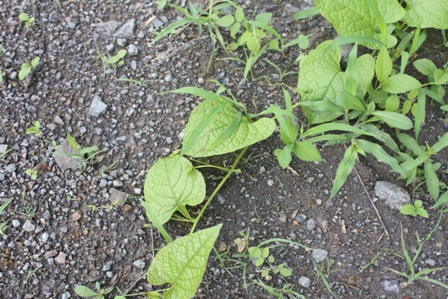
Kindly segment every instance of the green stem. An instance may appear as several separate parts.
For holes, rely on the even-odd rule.
[[[245,147],[237,157],[235,161],[230,169],[210,196],[206,203],[205,203],[203,207],[196,218],[195,218],[190,234],[194,233],[199,221],[201,218],[203,214],[213,199],[217,194],[219,191],[234,172],[236,172],[236,168],[239,162],[242,158],[246,151],[247,151],[248,147]]]

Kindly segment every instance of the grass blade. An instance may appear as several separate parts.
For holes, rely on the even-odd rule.
[[[340,189],[347,179],[351,173],[354,166],[356,162],[358,152],[357,152],[355,143],[353,143],[347,150],[344,155],[344,157],[339,164],[331,193],[330,198],[333,198],[334,196]]]
[[[311,7],[313,8],[309,8],[302,11],[300,11],[294,14],[292,17],[293,20],[299,20],[311,17],[316,15],[320,13],[318,9],[315,7]]]

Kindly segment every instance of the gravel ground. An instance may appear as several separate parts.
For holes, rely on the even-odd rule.
[[[91,287],[97,282],[106,287],[114,286],[129,293],[154,289],[145,279],[146,268],[150,265],[155,249],[164,246],[164,240],[155,230],[145,227],[146,217],[140,202],[146,172],[156,160],[180,148],[184,128],[190,113],[200,102],[197,98],[161,93],[179,87],[194,86],[212,90],[217,87],[207,79],[215,79],[224,84],[252,109],[282,102],[282,89],[263,80],[243,82],[241,65],[222,60],[226,54],[219,49],[210,68],[207,67],[214,47],[207,35],[199,35],[193,26],[172,37],[150,46],[154,34],[181,16],[171,9],[159,11],[154,0],[18,1],[0,1],[0,43],[3,47],[0,66],[6,74],[4,84],[0,84],[0,155],[11,149],[0,161],[0,204],[12,197],[12,201],[0,217],[0,223],[8,221],[9,226],[0,237],[0,298],[77,298],[73,288],[79,284]],[[448,291],[425,281],[409,284],[389,269],[408,272],[406,262],[390,252],[402,253],[400,235],[402,225],[409,252],[415,253],[418,245],[415,235],[426,236],[437,222],[437,214],[430,209],[430,219],[405,217],[376,197],[374,187],[378,181],[396,182],[388,167],[369,157],[361,159],[341,191],[330,201],[329,196],[335,172],[345,150],[343,145],[320,148],[325,161],[318,163],[292,162],[290,171],[281,169],[272,152],[281,144],[277,135],[248,149],[253,157],[241,165],[242,173],[232,177],[206,212],[202,228],[224,222],[217,244],[218,251],[229,249],[231,255],[238,252],[234,240],[250,229],[250,243],[255,244],[273,238],[285,238],[319,250],[310,252],[296,246],[277,247],[272,254],[292,270],[293,275],[287,278],[276,276],[265,283],[278,288],[293,284],[294,290],[310,298],[333,298],[314,270],[313,261],[317,261],[334,293],[340,298],[448,298]],[[292,13],[310,6],[310,1],[247,1],[241,3],[246,12],[269,11],[274,13],[274,27],[289,40],[300,34],[312,34],[311,45],[335,37],[330,25],[319,16],[302,22],[291,20]],[[242,269],[225,270],[212,252],[207,272],[195,298],[275,298],[259,286],[244,287]],[[419,269],[448,266],[447,219],[443,218],[439,227],[424,247],[414,266]],[[82,146],[98,146],[102,151],[86,169],[78,169],[78,159],[55,155],[54,151],[70,151],[66,133],[73,135]],[[422,135],[431,144],[448,129],[437,107],[430,107]],[[430,57],[440,66],[444,64],[443,49],[433,50],[435,44],[440,44],[440,33],[431,35],[420,57]],[[292,49],[284,55],[269,53],[269,59],[285,68],[298,70],[293,62],[300,53],[300,49]],[[105,66],[98,54],[114,56],[121,48],[128,51],[122,66]],[[22,82],[18,79],[21,63],[40,56],[40,64]],[[261,61],[254,69],[254,77],[266,75],[271,82],[276,82],[275,70]],[[189,228],[175,222],[166,226],[173,236],[183,236]],[[22,11],[35,18],[35,22],[28,28],[17,18]],[[447,150],[436,158],[442,163],[443,180],[447,181]],[[448,284],[448,271],[438,271],[428,276]],[[41,136],[25,133],[37,121],[41,122]],[[210,191],[220,173],[205,172]],[[262,277],[249,265],[246,272],[249,282]],[[388,233],[388,237],[365,191],[375,202]],[[429,207],[432,201],[425,192],[415,194]],[[230,154],[213,161],[220,164],[234,158]],[[285,77],[286,84],[296,85],[297,76]],[[137,80],[141,83],[120,81],[116,78]],[[379,257],[362,272],[377,253]],[[37,178],[31,178],[30,170],[37,174]]]

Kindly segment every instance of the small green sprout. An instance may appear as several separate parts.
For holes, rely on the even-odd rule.
[[[33,169],[27,169],[25,173],[29,176],[30,176],[32,180],[36,180],[38,176],[38,171]]]
[[[95,299],[104,299],[106,295],[112,292],[113,288],[113,287],[106,289],[101,288],[99,283],[97,282],[95,283],[96,291],[93,290],[85,286],[79,285],[75,287],[75,293],[81,297],[85,298],[89,298],[92,297]]]
[[[417,200],[413,203],[415,204],[406,204],[401,208],[400,213],[405,214],[403,215],[408,215],[416,217],[418,215],[422,216],[420,217],[428,218],[428,213],[422,206],[422,202],[421,200]]]
[[[21,69],[19,73],[19,79],[21,80],[25,79],[30,72],[34,69],[36,68],[40,61],[40,57],[35,57],[31,62],[31,63],[27,60],[29,59],[25,59],[25,62],[21,65]]]
[[[35,121],[34,126],[31,127],[26,130],[26,134],[31,134],[36,136],[37,137],[41,137],[42,135],[42,131],[40,129],[41,126],[39,121]]]
[[[23,12],[23,13],[20,14],[19,17],[20,20],[25,23],[25,27],[30,28],[28,27],[32,26],[35,20],[35,18],[33,17],[31,17],[27,14]]]

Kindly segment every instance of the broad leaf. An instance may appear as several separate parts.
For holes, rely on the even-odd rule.
[[[392,69],[392,61],[389,55],[388,50],[384,47],[382,47],[379,52],[376,61],[375,69],[376,75],[378,79],[381,83],[384,83],[387,79],[391,73]]]
[[[411,76],[404,74],[397,74],[389,77],[382,87],[382,89],[390,93],[396,94],[400,93],[404,93],[421,87],[421,83],[418,80]]]
[[[206,188],[203,176],[187,159],[179,155],[163,158],[159,160],[153,165],[149,171],[145,181],[144,188],[146,208],[151,210],[161,224],[166,223],[175,211],[181,212],[185,217],[189,217],[188,213],[186,209],[186,205],[194,206],[199,204],[204,200]]]
[[[204,157],[229,153],[256,143],[269,137],[274,131],[276,127],[275,121],[269,118],[263,118],[253,122],[244,117],[241,118],[239,123],[236,127],[234,122],[239,112],[230,105],[224,105],[217,113],[213,120],[205,124],[201,121],[212,111],[223,104],[213,100],[204,100],[191,114],[186,127],[184,135],[185,142],[188,143],[190,138],[196,134],[199,130],[200,132],[194,142],[187,148],[182,151],[183,154],[195,157]],[[233,128],[232,134],[230,134],[229,127]],[[216,143],[217,139],[222,139],[222,142]],[[225,134],[227,138],[221,138]]]
[[[97,295],[99,293],[87,287],[81,285],[77,285],[74,290],[76,294],[82,297],[92,297]]]
[[[376,111],[371,114],[374,115],[392,127],[405,130],[411,129],[413,126],[412,121],[407,117],[399,113],[386,111]]]
[[[410,204],[406,204],[400,209],[400,213],[404,214],[405,215],[411,216],[415,216],[417,215],[416,210],[414,206],[415,205]]]
[[[416,69],[421,73],[426,76],[430,77],[434,77],[434,73],[437,69],[437,68],[434,63],[430,60],[425,58],[421,59],[415,60],[413,64]]]
[[[356,162],[358,152],[357,152],[356,148],[356,144],[352,144],[345,153],[343,158],[340,163],[337,170],[336,175],[333,186],[331,192],[330,198],[334,197],[334,196],[340,189],[347,179],[351,173]]]
[[[326,51],[327,46],[333,41],[325,41],[311,51],[301,64],[299,73],[298,88],[303,102],[314,101],[326,101],[336,103],[336,99],[338,95],[345,93],[343,72],[340,67],[341,51],[340,47],[333,48]],[[310,123],[320,123],[332,120],[341,115],[339,112],[335,113],[327,112],[320,112],[314,111],[304,106],[303,110]]]
[[[277,149],[274,151],[274,155],[276,156],[279,163],[282,168],[286,168],[292,160],[291,154],[294,148],[294,143],[291,143],[287,145],[282,149]]]
[[[314,161],[321,162],[322,158],[317,148],[310,142],[304,141],[305,142],[301,142],[297,141],[294,145],[293,151],[297,156],[300,160],[307,161]]]
[[[231,15],[226,15],[216,21],[216,24],[222,27],[227,27],[233,24],[235,20],[233,16]]]
[[[413,27],[428,28],[430,27],[440,29],[448,29],[448,2],[444,0],[405,0],[406,4],[406,13],[404,17],[404,20],[408,25]]]
[[[354,95],[349,93],[344,93],[346,94],[340,95],[338,96],[336,100],[337,100],[338,104],[342,107],[349,110],[353,110],[366,111],[365,104],[358,98]]]
[[[439,180],[434,170],[431,160],[430,159],[425,161],[424,166],[425,179],[427,188],[429,193],[436,202],[439,196],[440,189],[439,184]]]
[[[195,294],[200,284],[205,271],[209,255],[219,234],[222,224],[182,237],[162,248],[156,256],[148,270],[147,277],[149,283],[156,285],[171,284],[171,288],[166,292],[164,298],[169,299],[180,298],[185,299],[192,298]]]
[[[367,87],[372,81],[374,76],[375,68],[375,61],[373,57],[369,54],[365,54],[357,58],[358,70],[357,86],[361,91],[363,96],[366,92],[367,91]]]
[[[397,135],[397,136],[400,142],[408,149],[412,151],[415,156],[418,156],[424,153],[424,149],[423,149],[420,147],[415,139],[408,135],[403,133],[401,133]]]

